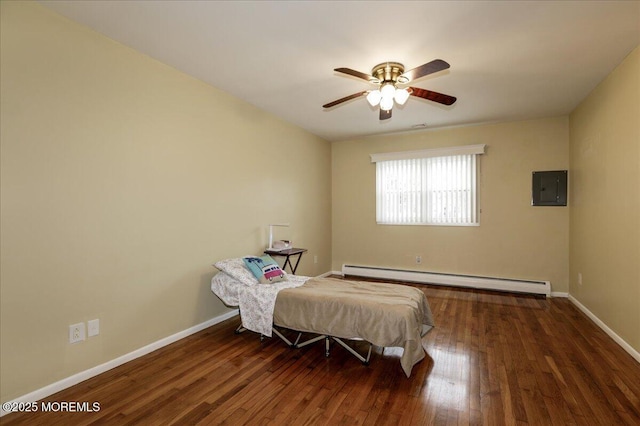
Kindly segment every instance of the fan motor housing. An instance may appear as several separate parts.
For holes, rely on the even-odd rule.
[[[387,62],[376,65],[372,70],[372,75],[376,78],[381,82],[389,82],[389,81],[394,83],[398,82],[398,78],[404,73],[404,65],[400,63],[394,62]]]

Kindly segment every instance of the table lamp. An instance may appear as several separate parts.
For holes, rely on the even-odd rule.
[[[269,244],[268,249],[270,250],[274,250],[273,243],[273,228],[276,227],[288,227],[291,225],[288,223],[284,223],[280,224],[269,224]],[[283,249],[281,248],[276,248],[276,250],[279,249]],[[289,247],[283,247],[286,248],[291,248]]]

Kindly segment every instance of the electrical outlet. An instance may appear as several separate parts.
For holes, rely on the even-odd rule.
[[[316,255],[314,255],[314,264],[317,264],[318,262],[318,256]]]
[[[416,255],[415,260],[416,264],[421,264],[422,260],[421,255]]]
[[[86,340],[86,331],[84,322],[75,324],[69,326],[69,343],[75,343]]]
[[[582,286],[583,282],[582,279],[582,273],[578,273],[578,285]]]
[[[88,321],[87,326],[88,330],[88,337],[90,337],[95,336],[99,334],[99,319],[96,319]]]

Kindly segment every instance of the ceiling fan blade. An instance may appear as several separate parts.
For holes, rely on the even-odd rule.
[[[406,78],[408,82],[442,70],[448,69],[450,66],[448,63],[440,59],[437,59],[430,62],[403,73],[401,77]]]
[[[371,75],[358,71],[348,68],[335,68],[334,71],[346,74],[374,83],[379,83],[379,80]]]
[[[379,119],[382,120],[390,119],[392,116],[392,110],[385,111],[385,110],[380,109],[380,112]]]
[[[342,103],[359,97],[367,94],[369,92],[367,91],[361,91],[334,101],[323,105],[323,108],[330,108],[337,105]]]
[[[451,105],[456,102],[457,98],[455,97],[440,93],[419,88],[414,87],[410,87],[411,92],[410,95],[418,97],[446,105]]]

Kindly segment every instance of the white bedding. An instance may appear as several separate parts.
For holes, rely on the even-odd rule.
[[[227,306],[239,306],[241,316],[242,326],[247,329],[271,337],[272,333],[273,316],[276,299],[278,292],[283,289],[301,287],[310,277],[287,274],[287,281],[270,284],[245,285],[224,272],[219,272],[212,278],[211,289]]]

